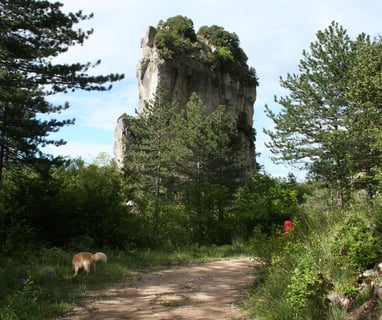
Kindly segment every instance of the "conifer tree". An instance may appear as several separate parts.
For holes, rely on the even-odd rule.
[[[279,114],[275,114],[270,108],[266,107],[267,115],[275,122],[275,130],[264,130],[272,140],[267,145],[276,156],[274,160],[280,160],[302,165],[311,164],[310,170],[317,176],[330,183],[338,183],[340,189],[348,188],[349,184],[350,164],[348,160],[348,153],[350,149],[346,116],[346,111],[349,104],[348,94],[349,72],[353,56],[352,43],[345,29],[334,22],[323,31],[317,32],[317,41],[311,44],[310,51],[303,51],[303,57],[299,64],[299,74],[287,74],[286,79],[280,79],[281,86],[291,93],[287,96],[274,99],[283,107]]]
[[[349,151],[349,159],[352,165],[352,174],[360,177],[355,180],[355,187],[369,190],[369,195],[373,196],[376,190],[381,164],[382,136],[381,132],[382,124],[382,45],[381,37],[371,40],[369,36],[361,34],[355,42],[354,47],[355,54],[351,69],[349,71],[349,91],[348,95],[350,102],[346,116],[347,127],[349,128],[349,139],[351,147]]]
[[[146,102],[145,111],[136,118],[130,117],[130,129],[133,137],[128,143],[128,148],[124,167],[127,175],[131,178],[136,192],[135,199],[144,199],[145,205],[152,206],[152,217],[155,232],[158,232],[159,225],[162,208],[165,202],[171,200],[175,190],[175,182],[178,178],[175,166],[175,158],[180,155],[174,148],[176,144],[175,140],[177,136],[174,130],[177,117],[176,105],[165,102],[159,90],[150,102]]]
[[[16,165],[32,165],[48,157],[41,152],[40,147],[50,144],[61,145],[66,143],[62,140],[56,141],[49,138],[49,133],[57,131],[63,126],[73,124],[75,119],[61,120],[42,120],[40,115],[47,115],[60,112],[70,106],[66,103],[58,106],[50,104],[46,99],[47,95],[80,89],[89,91],[94,90],[110,90],[112,82],[122,79],[124,75],[114,74],[94,76],[88,75],[89,69],[98,65],[100,61],[83,63],[61,64],[54,61],[55,57],[67,51],[70,47],[78,44],[82,45],[87,38],[91,35],[92,31],[75,30],[74,26],[84,20],[90,19],[93,15],[85,15],[80,11],[76,13],[65,13],[61,11],[62,4],[41,0],[0,0],[0,158],[0,178],[3,177],[4,168]]]
[[[225,227],[225,213],[224,209],[235,189],[240,183],[244,168],[242,167],[244,146],[234,122],[230,117],[224,106],[218,107],[213,113],[207,114],[206,108],[198,97],[193,93],[186,107],[181,122],[181,130],[178,130],[178,140],[183,148],[182,156],[177,166],[184,178],[183,190],[187,209],[194,224],[195,241],[223,242],[227,240],[226,236],[223,231]]]

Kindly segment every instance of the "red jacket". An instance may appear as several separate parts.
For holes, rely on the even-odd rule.
[[[284,232],[287,232],[293,229],[293,225],[292,221],[288,220],[287,219],[284,223]]]

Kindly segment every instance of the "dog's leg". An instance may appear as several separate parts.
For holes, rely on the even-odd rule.
[[[75,266],[72,268],[73,274],[73,278],[77,276],[79,269],[77,266]]]

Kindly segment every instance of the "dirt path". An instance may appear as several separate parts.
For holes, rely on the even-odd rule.
[[[163,320],[185,319],[192,320],[220,319],[241,320],[246,318],[240,311],[239,306],[246,294],[246,289],[253,283],[255,261],[248,258],[236,258],[205,263],[201,263],[186,267],[178,267],[158,272],[139,274],[103,292],[91,292],[83,307],[78,307],[60,320],[77,320],[81,319],[108,320],[125,319],[144,320],[148,319]]]

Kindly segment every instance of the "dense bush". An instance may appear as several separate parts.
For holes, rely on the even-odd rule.
[[[242,234],[249,237],[257,226],[264,232],[268,234],[276,230],[280,230],[285,219],[289,217],[296,217],[298,213],[298,206],[303,200],[302,194],[303,190],[298,187],[294,180],[284,181],[278,179],[274,179],[267,175],[261,174],[254,174],[246,186],[238,190],[233,205],[234,210],[240,218],[243,227]]]
[[[193,21],[185,17],[180,16],[176,16],[168,19],[166,22],[160,21],[158,27],[158,31],[155,37],[154,41],[159,53],[160,57],[166,59],[170,59],[177,56],[184,54],[190,53],[192,49],[192,45],[196,40],[196,35],[193,26]]]
[[[353,214],[345,218],[344,222],[338,225],[334,232],[334,237],[331,246],[332,253],[334,259],[338,259],[339,263],[343,263],[346,262],[346,265],[355,272],[360,272],[368,268],[372,267],[377,258],[381,253],[381,243],[377,241],[376,234],[367,228],[367,226],[360,216]]]
[[[54,246],[73,246],[80,247],[97,246],[123,246],[127,241],[127,230],[129,214],[123,200],[120,190],[120,177],[113,166],[86,165],[83,161],[71,161],[67,165],[52,168],[49,174],[45,176],[25,170],[15,170],[2,184],[0,190],[0,201],[1,205],[0,218],[1,231],[0,235],[3,245],[1,251],[8,252],[32,249],[43,244]]]
[[[357,285],[358,275],[363,271],[376,265],[381,253],[382,242],[380,232],[381,226],[379,217],[380,213],[379,199],[374,200],[374,208],[367,210],[361,209],[359,203],[356,210],[345,211],[334,209],[328,209],[325,198],[319,200],[323,190],[317,189],[308,201],[301,209],[297,217],[292,237],[284,237],[278,230],[270,235],[266,235],[258,231],[252,241],[252,248],[258,256],[263,257],[268,264],[265,275],[258,282],[253,295],[248,301],[247,308],[254,310],[257,319],[344,319],[347,311],[343,308],[338,306],[330,306],[328,298],[329,293],[334,291],[354,301],[353,307],[359,306],[369,299],[370,290],[363,290]],[[376,228],[372,231],[368,226],[375,222]],[[363,206],[369,206],[369,202],[364,202]]]

